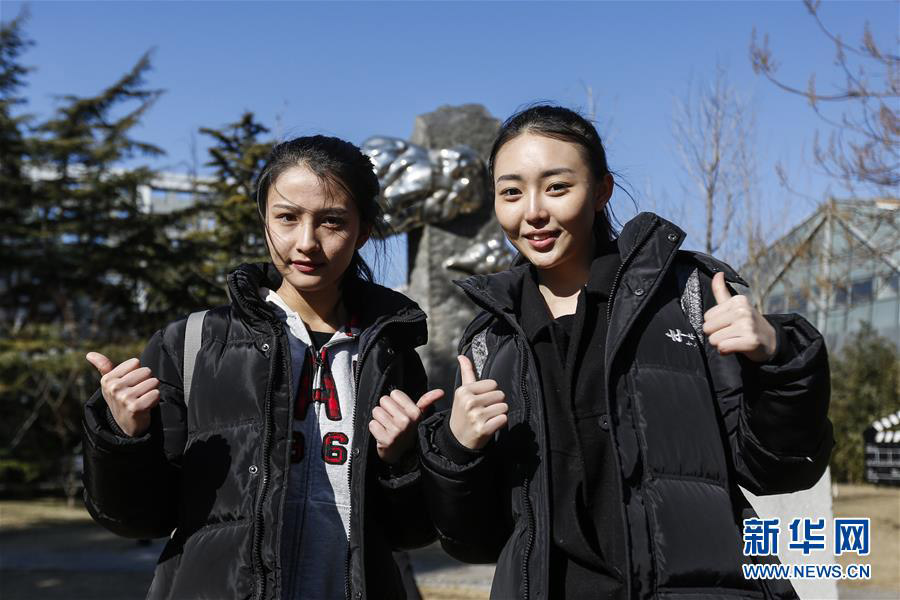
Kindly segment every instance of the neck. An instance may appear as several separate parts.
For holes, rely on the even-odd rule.
[[[346,323],[347,316],[341,302],[341,293],[338,285],[322,290],[301,292],[288,283],[285,278],[276,293],[280,296],[289,307],[297,313],[310,330],[333,333]]]
[[[538,279],[541,287],[546,289],[545,295],[549,293],[554,296],[563,298],[578,294],[579,290],[589,281],[592,255],[588,248],[583,248],[568,260],[549,269],[538,269]]]
[[[588,263],[582,265],[580,261],[571,265],[559,265],[552,269],[538,270],[539,289],[553,318],[557,318],[563,315],[572,314],[576,311],[578,295],[581,290],[588,280],[590,272]]]

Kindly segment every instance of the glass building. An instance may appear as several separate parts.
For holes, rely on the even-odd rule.
[[[828,200],[812,215],[780,239],[763,250],[754,262],[756,266],[743,268],[754,299],[768,313],[796,312],[804,316],[824,334],[831,352],[838,350],[850,334],[859,329],[861,322],[869,322],[877,332],[891,340],[900,348],[900,213],[900,201],[896,198],[880,198],[872,200]]]

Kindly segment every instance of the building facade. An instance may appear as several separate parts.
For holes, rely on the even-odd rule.
[[[900,200],[892,197],[872,200],[830,200],[785,236],[766,248],[755,261],[756,266],[744,268],[755,300],[768,313],[796,312],[804,316],[822,332],[831,352],[837,351],[851,335],[866,321],[881,335],[894,342],[900,351],[900,218]]]

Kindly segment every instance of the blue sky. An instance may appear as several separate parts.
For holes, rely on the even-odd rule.
[[[601,132],[606,136],[610,165],[630,183],[639,207],[684,219],[689,229],[698,213],[676,154],[671,131],[673,99],[684,94],[691,80],[709,80],[718,64],[725,66],[731,84],[753,105],[757,119],[756,154],[759,162],[760,192],[768,205],[789,207],[780,229],[810,213],[814,199],[843,194],[839,186],[820,174],[810,158],[814,132],[828,133],[803,99],[785,94],[751,71],[748,49],[752,30],[768,35],[783,78],[802,87],[814,71],[821,90],[840,83],[831,45],[799,2],[562,3],[386,2],[31,2],[27,33],[36,43],[22,59],[36,69],[28,78],[26,110],[44,117],[52,112],[57,94],[93,94],[117,79],[149,48],[154,48],[148,86],[167,90],[147,115],[137,135],[164,148],[168,154],[152,166],[183,172],[191,162],[191,137],[199,127],[224,125],[249,109],[282,137],[312,133],[337,135],[358,143],[375,134],[409,137],[415,116],[444,104],[481,103],[500,119],[533,100],[549,100],[575,108],[586,108],[585,85],[593,89]],[[853,43],[859,40],[866,20],[884,47],[897,50],[898,2],[824,2],[819,12],[824,22]],[[785,164],[798,195],[781,189],[773,172],[776,160]],[[629,200],[620,193],[613,198],[623,219],[635,214]],[[17,15],[21,2],[4,1],[0,6],[4,21]],[[200,159],[204,160],[205,138],[196,136]],[[689,245],[700,246],[698,238],[689,238]]]

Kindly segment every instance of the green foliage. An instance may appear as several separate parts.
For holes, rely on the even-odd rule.
[[[0,24],[0,270],[0,292],[8,289],[10,278],[15,270],[13,266],[18,252],[18,240],[26,233],[23,222],[29,207],[21,200],[30,196],[30,183],[24,172],[24,164],[28,154],[27,141],[24,132],[30,121],[29,115],[14,115],[14,108],[24,102],[18,94],[28,70],[18,62],[19,56],[32,44],[21,31],[28,14],[23,12],[12,21]],[[0,295],[0,312],[12,310],[10,297],[4,293]]]
[[[834,426],[836,444],[831,459],[832,477],[838,482],[862,482],[865,474],[863,432],[872,422],[900,408],[900,357],[893,343],[880,335],[867,323],[848,341],[839,355],[831,359],[831,372],[832,392],[829,416]]]
[[[36,464],[19,460],[13,459],[0,458],[0,484],[30,484],[36,482],[39,478],[41,472],[39,468]]]
[[[83,356],[90,350],[102,352],[117,362],[139,355],[144,340],[121,341],[101,343],[89,338],[81,340],[70,339],[61,328],[51,324],[29,324],[18,330],[16,336],[0,338],[0,437],[3,441],[4,454],[0,457],[21,465],[28,476],[18,483],[30,483],[35,480],[64,477],[70,465],[64,461],[80,443],[81,406],[97,388],[99,376]]]
[[[122,161],[161,154],[161,150],[129,136],[131,131],[162,92],[143,88],[143,75],[151,67],[147,54],[114,84],[92,97],[63,96],[55,115],[38,126],[32,159],[41,174],[34,182],[27,228],[29,233],[23,246],[22,263],[28,275],[14,289],[19,298],[29,298],[26,322],[57,322],[70,329],[80,329],[80,337],[93,332],[116,337],[129,336],[146,331],[150,316],[136,299],[147,290],[145,277],[175,257],[166,253],[165,217],[145,214],[137,188],[150,183],[154,174],[148,167],[120,168]]]
[[[273,141],[259,139],[270,131],[255,120],[253,113],[245,112],[240,119],[219,129],[201,128],[199,132],[212,138],[214,143],[209,149],[210,159],[205,165],[213,168],[214,175],[196,208],[209,217],[209,225],[188,234],[189,241],[202,250],[192,269],[207,286],[192,287],[192,296],[201,300],[204,305],[212,306],[226,302],[225,291],[225,278],[228,272],[242,263],[269,260],[254,196],[254,180],[273,146]]]
[[[252,192],[254,179],[273,144],[263,138],[269,131],[249,113],[222,128],[200,130],[213,139],[209,165],[215,176],[196,185],[196,204],[188,209],[162,213],[149,211],[141,192],[156,176],[148,166],[123,167],[163,154],[162,150],[131,135],[162,92],[144,85],[151,66],[149,55],[143,55],[127,73],[94,96],[63,95],[54,114],[42,121],[15,112],[26,101],[18,95],[29,71],[18,58],[31,43],[23,33],[24,14],[0,27],[0,242],[0,484],[28,484],[53,478],[73,494],[71,456],[78,450],[83,405],[96,390],[99,376],[83,356],[89,351],[102,352],[116,364],[139,354],[151,332],[194,310],[226,303],[225,274],[240,262],[267,260],[267,252]]]
[[[2,246],[0,263],[0,438],[8,460],[30,465],[26,479],[66,476],[71,463],[65,459],[80,443],[81,407],[96,388],[98,376],[83,357],[88,350],[98,350],[117,360],[136,355],[149,333],[187,304],[181,282],[182,253],[167,238],[180,219],[180,214],[148,215],[137,191],[155,176],[149,167],[122,168],[126,161],[161,155],[162,150],[132,137],[131,132],[162,92],[146,88],[143,77],[150,68],[149,56],[142,56],[128,73],[92,97],[63,96],[55,113],[41,122],[14,112],[24,101],[17,96],[29,70],[18,63],[22,52],[31,44],[23,32],[24,14],[0,27],[0,139],[0,203]]]

